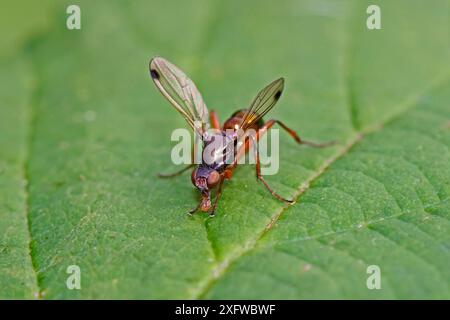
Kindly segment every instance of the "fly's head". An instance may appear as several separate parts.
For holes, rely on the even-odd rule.
[[[211,207],[211,200],[210,196],[211,192],[211,189],[215,187],[220,180],[220,176],[219,172],[211,168],[203,166],[199,166],[192,172],[191,179],[194,186],[201,192],[202,196],[202,200],[200,205],[200,209],[206,213]]]

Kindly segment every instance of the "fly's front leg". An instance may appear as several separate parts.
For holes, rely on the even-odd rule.
[[[181,175],[184,172],[195,166],[195,164],[190,164],[180,170],[173,173],[166,174],[164,173],[158,173],[158,177],[163,178],[170,178]]]
[[[194,151],[193,153],[191,148],[191,164],[186,165],[185,167],[175,172],[171,173],[158,173],[158,177],[163,178],[170,178],[175,177],[180,175],[191,168],[192,168],[197,165],[196,164],[194,160]]]
[[[233,165],[235,166],[232,165],[226,169],[225,170],[222,174],[217,188],[216,197],[214,203],[214,204],[210,213],[210,216],[214,216],[215,215],[215,211],[217,207],[219,198],[220,198],[222,194],[222,190],[223,184],[225,180],[229,180],[232,178],[233,172],[234,169],[236,164]],[[237,164],[236,160],[235,161]]]
[[[199,204],[194,208],[189,211],[188,210],[188,215],[192,216],[194,213],[198,211],[201,205],[201,202],[199,202]]]
[[[283,197],[277,193],[270,187],[261,174],[259,151],[257,140],[259,140],[259,135],[261,135],[265,133],[260,131],[259,131],[257,135],[258,135],[256,139],[252,136],[250,136],[251,138],[252,143],[254,147],[254,150],[256,162],[256,175],[258,180],[260,180],[273,196],[280,200],[289,204],[295,203],[294,202],[294,200],[290,200]]]
[[[266,122],[263,127],[261,127],[260,131],[262,130],[266,131],[268,130],[276,124],[280,125],[283,129],[287,131],[291,137],[293,137],[298,144],[304,144],[312,147],[321,148],[333,145],[337,142],[335,141],[331,141],[323,143],[318,143],[304,140],[300,138],[296,132],[292,129],[286,126],[285,124],[278,120],[273,119]]]
[[[215,211],[217,207],[219,198],[221,197],[222,193],[222,188],[224,180],[225,180],[225,176],[223,174],[221,177],[218,185],[215,200],[212,209],[209,214],[211,217],[215,215]]]

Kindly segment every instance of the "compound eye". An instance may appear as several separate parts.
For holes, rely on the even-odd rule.
[[[213,187],[218,183],[220,178],[220,174],[216,171],[215,170],[211,172],[208,177],[207,182],[209,188]]]
[[[191,177],[192,184],[195,186],[196,185],[196,181],[197,169],[199,168],[195,168],[192,172]]]

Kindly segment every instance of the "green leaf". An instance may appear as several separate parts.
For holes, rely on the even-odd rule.
[[[368,1],[257,1],[197,1],[173,4],[162,1],[81,1],[82,30],[65,29],[65,9],[69,2],[53,4],[31,28],[25,26],[13,39],[25,43],[0,56],[0,129],[0,297],[5,298],[223,298],[450,298],[450,109],[449,22],[449,1],[380,1],[382,30],[368,30],[366,25]],[[185,214],[199,201],[187,175],[171,180],[156,179],[156,172],[177,170],[170,162],[170,132],[186,123],[156,91],[148,74],[148,60],[158,54],[181,66],[195,81],[209,107],[218,111],[222,120],[249,103],[260,88],[279,76],[286,77],[286,88],[278,107],[269,115],[297,130],[303,138],[316,141],[339,140],[337,146],[319,150],[296,145],[288,135],[280,131],[280,172],[266,178],[279,193],[296,198],[297,203],[288,207],[271,197],[263,185],[255,181],[253,166],[243,166],[226,185],[214,219],[202,214],[190,217]],[[369,290],[366,284],[369,265],[380,266],[382,290]],[[81,290],[69,290],[66,285],[69,265],[81,267]]]

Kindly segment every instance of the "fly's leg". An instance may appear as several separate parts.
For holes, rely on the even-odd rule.
[[[199,203],[196,207],[189,211],[188,210],[188,215],[192,216],[194,213],[198,211],[201,205],[201,202],[199,202]]]
[[[222,193],[222,189],[223,183],[225,179],[225,176],[222,176],[220,179],[217,189],[215,200],[211,211],[209,214],[211,217],[215,215],[215,211],[217,207],[219,198],[221,197]]]
[[[220,130],[220,122],[217,113],[215,111],[211,111],[210,114],[210,123],[212,128],[215,129]]]
[[[298,144],[304,144],[312,147],[321,148],[333,145],[337,142],[335,141],[331,141],[323,143],[318,143],[304,140],[299,137],[296,132],[285,125],[285,124],[278,120],[273,119],[268,121],[261,127],[260,131],[262,130],[266,131],[276,124],[280,125],[283,129],[287,131],[291,137],[293,137]]]
[[[195,164],[190,164],[180,170],[173,173],[166,174],[164,173],[158,173],[158,177],[163,178],[170,178],[181,175],[184,172],[195,166]]]
[[[219,198],[220,198],[222,194],[222,190],[223,184],[225,180],[230,180],[232,177],[235,166],[236,165],[228,167],[222,174],[218,185],[215,200],[212,209],[210,213],[210,216],[214,216],[215,215],[215,211],[217,207]]]
[[[290,200],[283,197],[274,191],[268,184],[264,178],[261,174],[260,159],[259,154],[259,150],[257,141],[255,141],[258,139],[260,134],[262,134],[265,132],[258,132],[258,137],[256,140],[255,138],[254,136],[250,136],[254,149],[255,156],[256,162],[256,172],[257,180],[260,180],[272,195],[278,199],[286,203],[290,204],[294,203],[294,200]]]
[[[265,123],[258,131],[255,137],[251,135],[250,136],[251,139],[245,139],[243,144],[236,153],[234,161],[229,167],[230,173],[230,179],[233,170],[234,170],[238,163],[238,160],[248,152],[250,148],[250,140],[255,147],[254,151],[256,160],[256,175],[258,180],[260,180],[273,196],[282,201],[290,204],[294,202],[281,196],[272,189],[261,174],[259,151],[258,146],[258,142],[261,137],[272,127],[276,124],[278,124],[284,129],[295,139],[297,143],[319,148],[326,147],[334,144],[337,142],[333,141],[322,143],[317,143],[300,139],[296,132],[288,127],[283,123],[281,121],[272,119]]]
[[[192,168],[197,165],[196,164],[194,160],[194,151],[193,153],[191,148],[191,164],[186,165],[185,167],[175,172],[166,174],[167,173],[158,173],[158,177],[163,178],[170,178],[175,177],[180,175],[191,168]],[[195,144],[194,147],[195,149]]]

